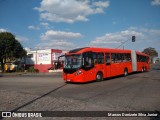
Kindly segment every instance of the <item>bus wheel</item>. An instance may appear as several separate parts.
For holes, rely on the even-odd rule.
[[[145,66],[143,70],[144,70],[145,73],[146,71],[146,67]]]
[[[124,71],[124,77],[128,75],[128,70],[126,68]]]
[[[96,81],[99,82],[103,80],[103,74],[99,72],[98,72],[96,76]]]
[[[143,73],[144,72],[144,68],[143,66],[141,72]]]

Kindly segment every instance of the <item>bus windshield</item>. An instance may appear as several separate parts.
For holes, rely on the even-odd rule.
[[[80,68],[82,65],[82,54],[77,54],[75,55],[69,55],[65,56],[65,59],[64,68],[73,69]]]

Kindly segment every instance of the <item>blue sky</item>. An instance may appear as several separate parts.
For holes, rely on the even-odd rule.
[[[99,47],[104,47],[115,48],[125,41],[129,40],[119,48],[132,49],[141,51],[148,47],[152,47],[156,49],[160,53],[160,0],[95,0],[13,0],[0,0],[0,32],[5,31],[12,32],[25,48],[38,49],[44,49],[48,48],[68,50],[80,47],[90,46]],[[134,43],[131,42],[131,38],[132,34],[136,36],[136,42]]]

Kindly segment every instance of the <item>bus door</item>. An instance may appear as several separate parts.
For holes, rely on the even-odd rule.
[[[115,76],[118,75],[119,69],[120,71],[119,67],[119,63],[117,63],[117,57],[116,53],[112,53],[111,56],[111,61],[110,70],[111,76]]]
[[[111,75],[111,59],[109,58],[111,58],[109,53],[105,53],[106,60],[105,58],[106,61],[105,72],[106,77],[110,77]]]
[[[102,52],[94,52],[93,54],[94,68],[94,80],[96,77],[96,75],[99,71],[103,73],[104,75],[105,73],[104,74],[105,69],[104,58],[104,53]],[[105,77],[105,75],[102,76]]]
[[[83,66],[84,72],[84,80],[87,81],[93,80],[96,78],[93,77],[94,75],[93,76],[94,72],[94,68],[93,70],[94,66],[93,59],[93,52],[89,51],[84,53],[83,54],[83,64],[84,68]]]

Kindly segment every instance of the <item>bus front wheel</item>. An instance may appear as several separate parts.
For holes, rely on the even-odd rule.
[[[144,68],[143,71],[146,72],[146,67],[142,67]]]
[[[124,77],[128,75],[128,70],[126,68],[124,71]]]
[[[143,66],[141,72],[143,73],[144,72],[144,68]]]
[[[99,82],[103,80],[103,74],[99,72],[98,72],[96,76],[96,81]]]

